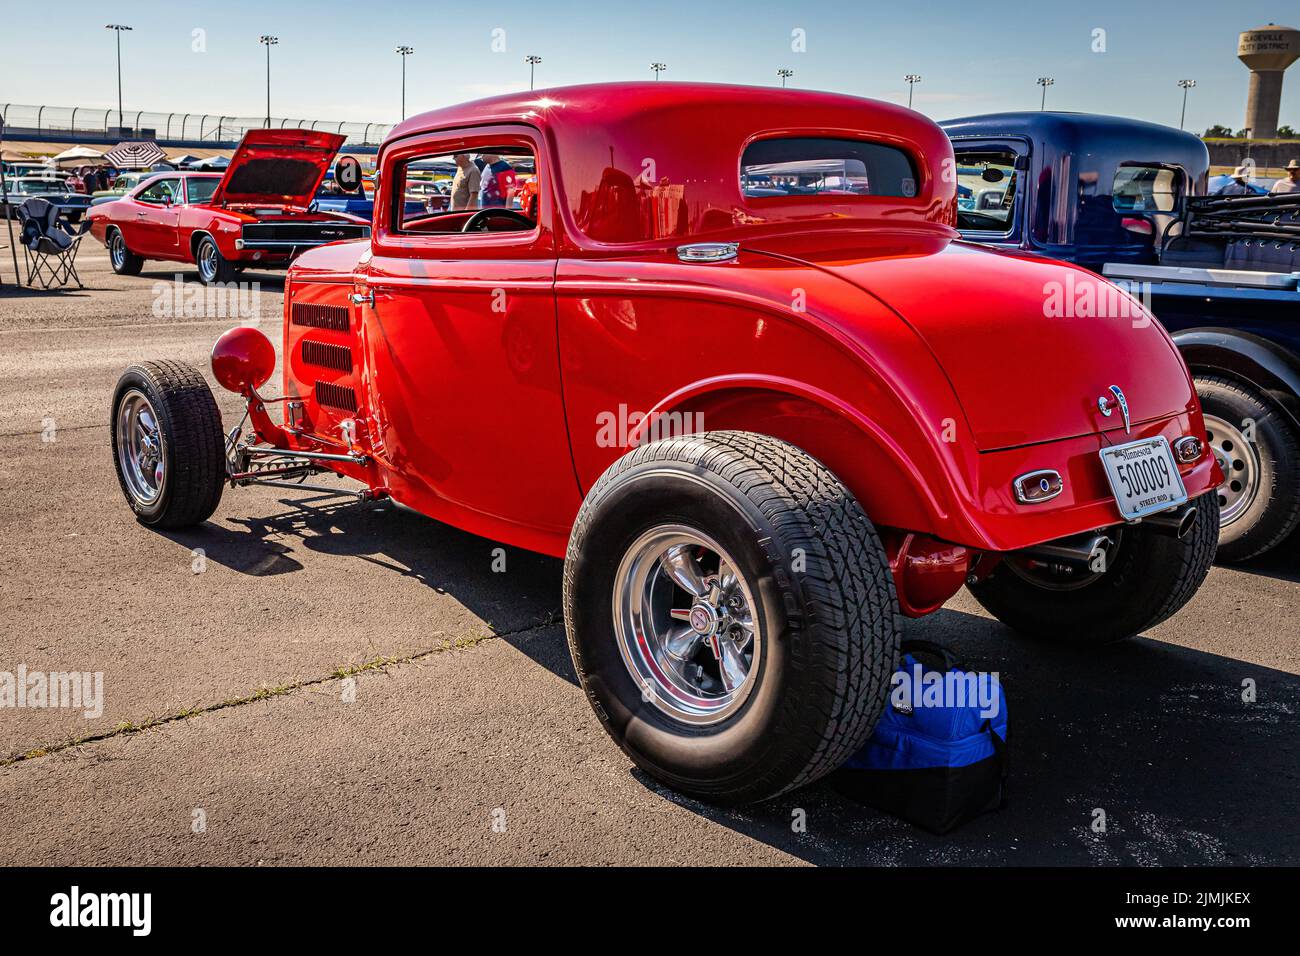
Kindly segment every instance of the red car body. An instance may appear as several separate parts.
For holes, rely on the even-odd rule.
[[[977,554],[1001,554],[1122,521],[1098,458],[1100,448],[1147,437],[1205,436],[1197,399],[1184,363],[1158,322],[1045,318],[1044,295],[1053,286],[1117,295],[1105,280],[1065,263],[963,243],[955,230],[956,190],[952,146],[938,126],[903,108],[839,95],[707,85],[636,83],[570,88],[500,97],[420,115],[395,128],[378,155],[380,192],[370,241],[336,244],[301,255],[288,274],[282,356],[290,423],[281,429],[253,402],[258,437],[285,448],[364,455],[364,462],[328,465],[416,510],[474,533],[553,555],[563,555],[583,496],[607,467],[663,421],[761,432],[789,442],[824,462],[858,498],[885,538],[906,613],[933,611],[963,584]],[[505,145],[529,147],[537,158],[537,227],[475,236],[402,230],[391,188],[408,158]],[[900,148],[914,158],[918,179],[912,197],[835,194],[751,198],[741,190],[738,162],[746,145],[765,137],[857,136]],[[1012,479],[1042,469],[1059,471],[1064,490],[1048,503],[1018,502]],[[1223,479],[1212,456],[1178,465],[1190,498],[1211,490]],[[678,249],[698,243],[736,243],[734,258],[685,262]],[[1097,402],[1116,383],[1126,392],[1132,430]],[[244,362],[238,337],[218,346],[216,358]]]
[[[130,253],[143,259],[194,263],[201,239],[210,236],[223,259],[237,267],[284,268],[299,252],[329,242],[369,235],[365,221],[340,213],[311,212],[313,198],[344,138],[336,134],[296,129],[260,129],[247,132],[224,173],[182,172],[162,173],[145,180],[119,199],[93,207],[89,215],[91,233],[108,247],[115,231],[120,233]],[[147,201],[148,192],[163,180],[176,182],[174,202]],[[216,181],[215,192],[205,185]]]

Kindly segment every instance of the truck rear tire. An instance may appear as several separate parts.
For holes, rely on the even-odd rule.
[[[1048,641],[1098,646],[1138,635],[1172,616],[1192,598],[1203,582],[1213,562],[1219,533],[1219,515],[1212,493],[1198,498],[1196,523],[1182,540],[1141,525],[1118,527],[1118,545],[1105,570],[1067,579],[1014,555],[1007,556],[987,578],[968,587],[976,600],[998,620],[1025,636]]]
[[[201,523],[212,515],[219,503],[225,483],[225,456],[220,414],[211,391],[201,374],[189,364],[173,361],[159,361],[130,366],[117,382],[110,417],[110,430],[113,458],[121,488],[140,523],[165,529],[177,529]]]
[[[640,769],[675,789],[715,803],[740,804],[767,799],[830,773],[864,744],[882,711],[897,658],[900,617],[887,557],[873,526],[854,497],[820,462],[780,440],[745,432],[713,432],[641,445],[610,466],[585,499],[571,535],[565,564],[563,598],[569,646],[581,684],[604,728]]]
[[[1282,412],[1248,386],[1228,377],[1196,376],[1196,386],[1205,417],[1210,448],[1222,464],[1226,479],[1216,492],[1221,511],[1220,559],[1227,562],[1241,562],[1261,554],[1283,542],[1300,524],[1300,436]]]

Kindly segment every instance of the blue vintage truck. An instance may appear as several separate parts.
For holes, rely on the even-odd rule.
[[[1205,413],[1209,441],[1227,477],[1218,494],[1222,528],[1219,549],[1221,560],[1242,561],[1279,545],[1300,525],[1300,214],[1300,195],[1220,197],[1204,196],[1210,162],[1205,144],[1194,135],[1159,125],[1110,116],[1048,112],[1011,112],[960,118],[941,123],[954,145],[959,191],[958,227],[965,239],[1071,261],[1103,275],[1139,298],[1169,331],[1192,371]],[[1138,317],[1107,314],[1107,304],[1071,302],[1068,290],[1045,290],[1045,316],[1069,320],[1141,321]]]

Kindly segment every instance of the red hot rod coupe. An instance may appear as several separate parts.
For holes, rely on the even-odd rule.
[[[370,225],[356,216],[313,211],[312,200],[345,138],[336,134],[296,129],[254,129],[245,135],[224,174],[188,172],[165,173],[150,177],[117,200],[92,207],[89,217],[91,233],[108,248],[111,266],[119,274],[138,275],[146,259],[194,263],[203,283],[230,282],[242,267],[283,268],[300,252],[329,242],[370,236]]]
[[[281,396],[262,395],[277,358],[270,340],[248,327],[230,330],[213,347],[212,376],[247,399],[247,418],[224,436],[213,396],[199,371],[169,360],[132,366],[111,400],[113,456],[128,501],[143,524],[173,529],[208,519],[224,488],[330,471],[364,483],[359,498],[382,497],[488,538],[565,558],[563,605],[573,662],[599,721],[638,765],[675,788],[721,803],[764,799],[827,774],[865,742],[886,700],[903,617],[933,612],[963,586],[1010,628],[1045,640],[1102,643],[1139,633],[1177,612],[1201,585],[1214,556],[1219,511],[1201,499],[1221,482],[1187,367],[1154,321],[1044,318],[1044,297],[1055,283],[1117,294],[1102,278],[1068,264],[959,242],[952,146],[937,125],[906,109],[844,95],[724,86],[654,83],[578,87],[501,97],[420,115],[396,128],[379,152],[380,189],[371,239],[328,245],[301,255],[287,274]],[[537,201],[410,215],[402,202],[407,168],[458,157],[496,171],[535,162]]]

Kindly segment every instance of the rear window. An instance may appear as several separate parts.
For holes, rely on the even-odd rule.
[[[856,140],[824,138],[782,138],[755,141],[745,149],[741,162],[741,185],[744,195],[751,198],[878,196],[912,198],[917,192],[916,174],[910,157],[903,150],[882,144]]]
[[[1152,166],[1129,165],[1118,168],[1113,184],[1112,195],[1112,207],[1119,212],[1168,212],[1175,209],[1181,178],[1180,173],[1174,169]]]

